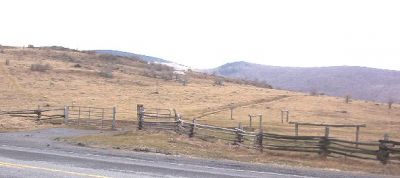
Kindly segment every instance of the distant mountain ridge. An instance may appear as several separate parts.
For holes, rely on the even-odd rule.
[[[389,100],[400,101],[400,71],[387,70],[363,67],[353,66],[316,67],[281,67],[256,64],[241,61],[239,62],[228,63],[217,68],[209,70],[209,72],[228,77],[264,81],[274,86],[272,87],[307,92],[316,92],[334,96],[344,96],[349,95],[354,98],[368,100],[373,100],[385,102]]]

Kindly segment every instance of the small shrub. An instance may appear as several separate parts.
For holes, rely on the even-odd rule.
[[[166,65],[154,63],[151,63],[150,65],[150,69],[153,70],[162,72],[163,71],[169,71],[173,72],[174,70],[174,68]]]
[[[188,82],[188,81],[187,77],[179,77],[177,80],[178,82],[182,84],[182,86],[186,86]]]
[[[142,75],[147,77],[156,78],[156,76],[157,76],[155,71],[153,70],[144,70],[142,74]]]
[[[45,72],[46,71],[51,69],[52,67],[48,64],[32,64],[30,69],[33,71]]]
[[[76,64],[72,67],[79,68],[83,67],[79,64]]]
[[[100,70],[99,75],[106,78],[113,78],[113,72],[112,74],[113,70],[113,67],[110,65],[108,65],[104,67]]]
[[[172,80],[173,78],[173,72],[169,71],[161,71],[160,76],[162,79],[167,80]]]
[[[214,80],[214,84],[219,86],[223,86],[224,84],[224,79],[222,78],[217,78]]]

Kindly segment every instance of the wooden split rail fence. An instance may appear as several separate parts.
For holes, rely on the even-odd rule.
[[[0,109],[0,115],[6,115],[12,117],[28,118],[37,121],[45,121],[50,120],[54,121],[56,120],[60,121],[64,118],[64,114],[63,113],[64,109],[63,108],[59,108],[49,107],[42,108],[38,105],[37,109],[24,109],[26,110],[14,108],[16,109]]]
[[[62,124],[92,127],[103,129],[116,129],[118,122],[121,127],[125,126],[134,125],[133,121],[126,118],[134,118],[134,112],[124,111],[122,110],[118,112],[125,120],[117,120],[116,118],[117,112],[116,107],[108,108],[91,107],[81,106],[75,106],[53,107],[39,107],[38,105],[37,109],[8,109],[0,108],[0,115],[6,115],[12,117],[30,118],[37,121],[48,121],[52,123],[57,123]]]
[[[359,159],[370,160],[377,160],[384,164],[391,163],[400,164],[400,142],[392,141],[387,137],[376,142],[354,142],[336,139],[329,136],[329,128],[325,130],[325,136],[294,136],[266,133],[261,129],[257,132],[245,132],[240,122],[237,128],[225,128],[216,126],[197,123],[195,119],[190,122],[183,120],[177,113],[167,109],[164,110],[158,109],[164,113],[154,114],[154,109],[145,109],[142,104],[137,106],[138,126],[139,130],[150,128],[153,129],[172,130],[181,134],[186,134],[190,137],[196,137],[207,141],[216,140],[222,140],[238,145],[253,149],[257,149],[261,151],[266,150],[291,151],[300,152],[309,152],[318,154],[324,157],[337,157],[342,156]]]

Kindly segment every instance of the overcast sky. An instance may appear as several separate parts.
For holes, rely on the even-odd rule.
[[[355,65],[400,70],[400,1],[337,0],[333,1],[314,0],[316,1],[284,0],[269,1],[244,0],[240,1],[230,0],[146,0],[140,1],[122,0],[0,0],[0,44],[19,46],[31,44],[38,46],[58,45],[82,50],[95,49],[113,49],[154,56],[170,60],[196,68],[211,68],[229,62],[241,60],[268,65],[287,66],[314,66]]]

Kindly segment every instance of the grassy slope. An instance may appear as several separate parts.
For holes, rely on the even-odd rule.
[[[135,105],[140,103],[149,107],[176,108],[186,120],[203,114],[204,113],[226,107],[232,102],[243,106],[234,110],[234,120],[230,120],[230,114],[228,110],[200,118],[200,122],[232,127],[237,126],[238,122],[243,122],[244,125],[248,124],[248,114],[264,114],[264,126],[269,131],[278,133],[293,134],[293,125],[280,124],[280,110],[286,108],[290,110],[290,121],[318,122],[340,124],[349,123],[366,123],[368,128],[361,128],[361,141],[381,139],[384,133],[388,133],[393,138],[399,140],[400,134],[398,129],[400,125],[400,108],[396,104],[392,110],[388,110],[386,105],[362,101],[354,101],[349,104],[344,103],[344,99],[324,96],[310,96],[306,94],[279,90],[259,88],[251,86],[228,83],[224,86],[213,86],[213,80],[195,75],[190,75],[188,86],[183,86],[177,82],[151,78],[138,75],[143,68],[143,64],[132,61],[121,60],[120,64],[114,65],[119,69],[114,70],[114,79],[100,77],[97,72],[105,65],[96,55],[77,52],[31,49],[6,49],[4,53],[0,55],[0,106],[30,108],[40,105],[62,106],[72,104],[90,106],[117,106],[118,110],[127,114],[119,114],[119,119],[135,119]],[[331,129],[331,135],[354,141],[354,129]],[[32,63],[48,63],[54,68],[46,72],[34,72],[29,69]],[[323,135],[322,129],[304,128],[300,127],[300,135],[312,134]],[[154,94],[156,82],[160,83],[159,94]],[[11,66],[5,66],[5,59],[11,59]],[[79,69],[72,66],[78,62],[83,66]]]

